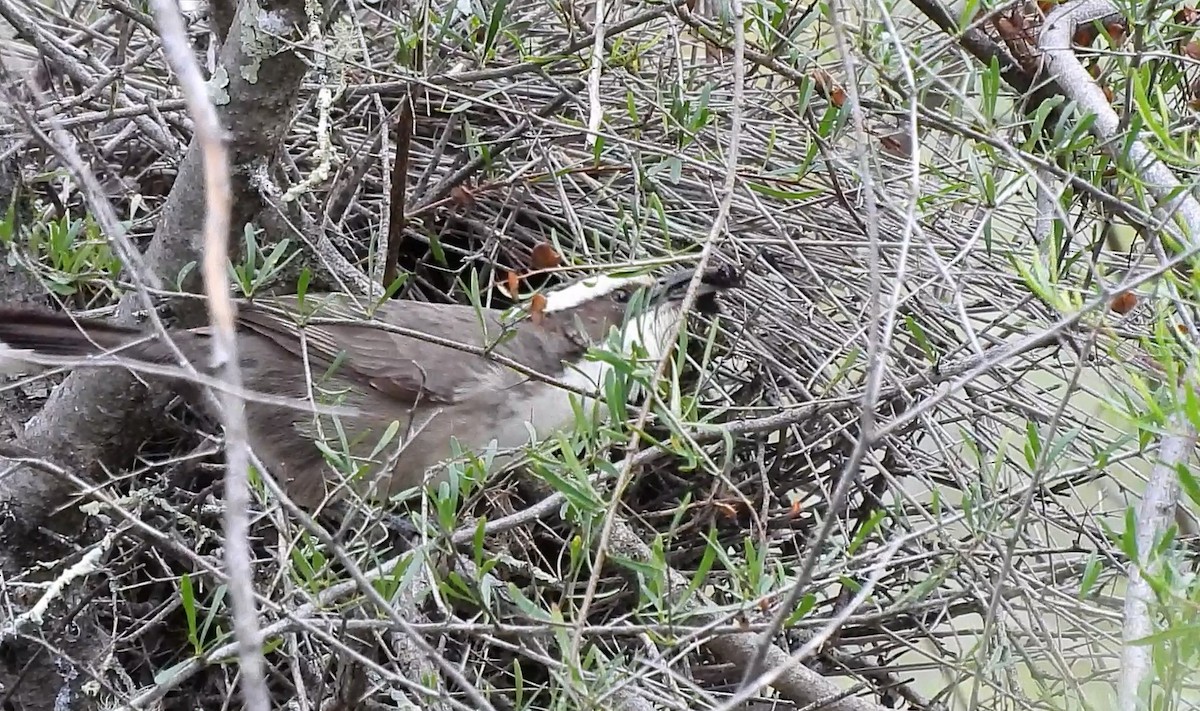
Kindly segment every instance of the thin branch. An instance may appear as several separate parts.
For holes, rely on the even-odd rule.
[[[1185,225],[1186,252],[1194,252],[1200,242],[1200,203],[1146,144],[1122,131],[1120,118],[1072,49],[1072,38],[1077,26],[1121,14],[1119,8],[1109,0],[1078,0],[1052,9],[1046,20],[1039,43],[1047,73],[1058,82],[1066,96],[1076,102],[1079,113],[1095,117],[1089,130],[1099,140],[1103,150],[1140,177],[1158,203],[1158,210],[1168,216],[1178,215]],[[1150,605],[1155,597],[1141,570],[1158,567],[1150,557],[1159,537],[1172,523],[1178,496],[1177,466],[1187,459],[1197,439],[1196,427],[1182,413],[1171,416],[1159,452],[1159,458],[1138,504],[1136,518],[1137,560],[1130,561],[1124,613],[1122,659],[1117,708],[1131,710],[1140,707],[1139,692],[1152,672],[1149,647],[1133,643],[1151,632]],[[1188,307],[1176,299],[1179,314],[1186,318]],[[1195,378],[1189,369],[1187,379]]]
[[[402,241],[407,223],[406,208],[408,177],[417,98],[413,93],[418,91],[415,86],[412,92],[408,93],[401,99],[402,103],[396,125],[395,155],[392,169],[389,200],[390,204],[390,216],[387,227],[387,242],[381,282],[382,289],[386,291],[399,275],[398,263]]]
[[[249,446],[243,399],[238,394],[242,382],[236,342],[235,311],[228,280],[228,240],[232,200],[228,158],[220,120],[187,40],[186,31],[178,7],[168,0],[154,0],[153,4],[166,55],[178,78],[195,125],[195,139],[202,147],[206,200],[202,270],[212,328],[212,364],[215,375],[230,386],[219,396],[222,423],[225,434],[226,469],[225,476],[225,558],[229,573],[235,637],[238,643],[242,694],[249,711],[269,711],[271,703],[267,687],[261,635],[254,595],[254,575],[249,542]]]
[[[732,20],[735,30],[729,140],[725,160],[725,173],[717,216],[704,240],[702,250],[681,306],[681,313],[687,314],[695,303],[704,273],[719,238],[726,229],[733,198],[737,185],[737,172],[745,97],[745,32],[742,0],[731,0]],[[594,598],[602,571],[606,550],[615,525],[619,518],[617,511],[625,490],[633,479],[635,456],[639,449],[641,435],[652,408],[654,395],[672,357],[665,353],[657,365],[646,390],[646,401],[631,429],[631,434],[624,452],[623,466],[614,487],[602,530],[595,546],[595,554],[584,596],[577,613],[578,621],[573,632],[569,658],[574,663],[580,663],[579,650],[582,640],[582,627],[586,622],[588,610]],[[677,340],[681,329],[686,326],[686,318],[681,317],[671,328],[666,342],[671,343]]]
[[[601,77],[604,63],[605,19],[607,9],[605,0],[594,0],[595,15],[594,32],[587,83],[589,112],[585,140],[585,147],[592,149],[599,137],[599,133],[604,113],[600,92]]]
[[[713,711],[733,711],[754,696],[760,688],[774,683],[791,669],[802,668],[802,661],[812,655],[834,635],[842,626],[863,604],[873,591],[884,574],[890,571],[890,563],[900,546],[900,541],[894,540],[883,550],[878,559],[870,568],[871,572],[866,581],[851,600],[798,650],[773,664],[771,668],[753,678]],[[822,708],[852,710],[882,708],[861,699],[848,697],[836,702],[822,704]],[[756,646],[756,653],[766,658],[768,649],[774,649],[768,642],[760,641]],[[764,635],[773,633],[771,624]]]

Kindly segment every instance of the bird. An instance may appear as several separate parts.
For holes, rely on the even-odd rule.
[[[402,493],[446,482],[456,440],[460,452],[490,453],[489,471],[510,461],[521,448],[574,425],[576,402],[589,416],[604,417],[609,410],[599,398],[613,365],[604,357],[588,357],[589,349],[614,347],[623,358],[638,353],[653,364],[669,353],[693,269],[680,269],[659,277],[649,274],[593,274],[544,293],[539,307],[502,309],[396,299],[370,302],[337,292],[265,296],[238,300],[235,321],[237,350],[244,387],[252,393],[244,401],[250,447],[295,503],[315,512],[353,492],[368,501],[385,502]],[[153,331],[29,307],[0,306],[0,373],[19,374],[51,367],[111,363],[145,367],[149,377],[187,378],[169,344]],[[211,326],[168,330],[172,342],[203,376],[211,354]],[[739,282],[728,266],[703,272],[696,302],[699,311],[716,311],[716,295]],[[331,466],[326,454],[342,458],[343,467]]]

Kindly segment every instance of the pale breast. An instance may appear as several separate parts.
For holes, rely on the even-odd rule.
[[[505,440],[514,444],[508,446],[519,446],[529,440],[529,428],[526,423],[532,428],[538,440],[545,440],[557,431],[572,428],[575,424],[575,416],[571,401],[572,397],[580,402],[584,415],[591,416],[594,412],[603,417],[606,411],[602,402],[590,397],[583,396],[557,385],[543,382],[532,381],[523,387],[521,398],[511,401],[512,423],[504,428]],[[559,374],[557,380],[569,386],[587,391],[601,391],[606,378],[612,367],[607,363],[599,361],[586,361],[574,368],[570,368]]]

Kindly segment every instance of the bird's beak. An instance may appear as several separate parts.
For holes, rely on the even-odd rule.
[[[739,286],[741,279],[733,268],[726,266],[707,268],[701,277],[697,295],[696,306],[701,312],[712,313],[716,311],[716,295],[721,292]],[[683,269],[664,276],[659,281],[655,290],[659,299],[663,302],[673,301],[678,302],[683,300],[689,284],[695,273],[695,269]]]

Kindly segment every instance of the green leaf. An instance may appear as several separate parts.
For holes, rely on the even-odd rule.
[[[1200,624],[1174,624],[1169,628],[1144,637],[1129,641],[1128,643],[1139,646],[1146,646],[1164,642],[1195,639],[1200,633]]]
[[[800,201],[810,199],[820,195],[823,191],[813,189],[807,190],[791,191],[772,187],[765,184],[747,181],[747,185],[752,191],[775,199]]]
[[[717,550],[720,545],[717,539],[715,530],[710,530],[704,534],[706,545],[700,561],[695,572],[692,577],[685,592],[679,599],[688,600],[697,592],[709,573],[717,556]]]
[[[831,377],[828,385],[827,390],[831,391],[841,380],[845,378],[852,368],[858,364],[861,356],[861,350],[859,346],[855,345],[850,347],[842,358],[837,369]]]
[[[534,474],[545,481],[558,492],[563,494],[571,506],[580,512],[586,514],[594,513],[601,507],[600,502],[595,492],[585,478],[581,480],[576,477],[569,478],[561,475],[555,466],[535,462],[532,466]]]
[[[192,660],[186,659],[173,665],[154,674],[154,681],[156,685],[167,685],[181,672],[192,664]]]
[[[808,593],[801,597],[796,609],[785,619],[785,627],[789,627],[795,624],[801,620],[815,607],[816,597],[814,593]]]
[[[872,513],[870,517],[863,525],[856,534],[847,549],[847,555],[854,555],[856,551],[860,548],[862,544],[879,525],[882,520],[887,516],[886,510],[878,509]]]
[[[1036,423],[1031,420],[1027,421],[1026,432],[1026,441],[1024,450],[1027,465],[1032,472],[1037,466],[1038,456],[1042,449],[1042,445],[1039,432]]]
[[[936,354],[929,341],[925,332],[918,322],[910,315],[905,314],[905,321],[908,330],[913,337],[919,348],[923,351],[930,363],[934,363],[938,360]]]
[[[1099,576],[1102,571],[1103,567],[1096,552],[1093,551],[1090,555],[1081,579],[1079,590],[1077,594],[1078,599],[1085,599],[1089,597],[1098,580]]]
[[[1000,92],[1000,72],[998,56],[993,56],[981,74],[981,114],[990,121],[996,117],[997,100]]]
[[[398,420],[392,420],[387,427],[373,449],[368,459],[373,460],[386,448],[389,446],[396,437],[400,426]]]
[[[181,603],[186,619],[188,640],[192,645],[196,655],[203,654],[203,649],[198,634],[198,630],[195,595],[190,575],[184,572],[179,581],[179,587]]]
[[[1197,395],[1194,383],[1189,381],[1183,386],[1184,394],[1184,411],[1189,422],[1193,428],[1200,429],[1200,399]]]
[[[1136,537],[1136,520],[1133,507],[1127,507],[1125,513],[1125,525],[1124,529],[1121,533],[1117,542],[1120,549],[1125,556],[1131,561],[1135,563],[1140,562],[1137,546]]]
[[[508,0],[495,0],[490,17],[485,37],[482,55],[486,63],[494,45],[498,33],[508,4]]]
[[[1146,76],[1143,71],[1136,71],[1129,74],[1132,90],[1133,101],[1138,115],[1145,127],[1155,134],[1156,138],[1166,146],[1174,145],[1167,127],[1161,120],[1147,93]]]
[[[511,599],[516,605],[520,611],[534,620],[544,622],[548,622],[552,621],[551,615],[545,610],[526,597],[519,587],[510,582],[507,585],[507,591]]]
[[[312,273],[308,267],[304,267],[300,273],[297,282],[297,301],[299,306],[303,309],[304,300],[308,290],[312,277]]]
[[[1200,507],[1200,484],[1186,464],[1182,462],[1176,465],[1176,469],[1180,482],[1182,488],[1188,497],[1196,506]]]
[[[1045,461],[1051,463],[1058,462],[1067,448],[1083,432],[1083,425],[1079,425],[1069,430],[1055,440],[1046,457]]]

